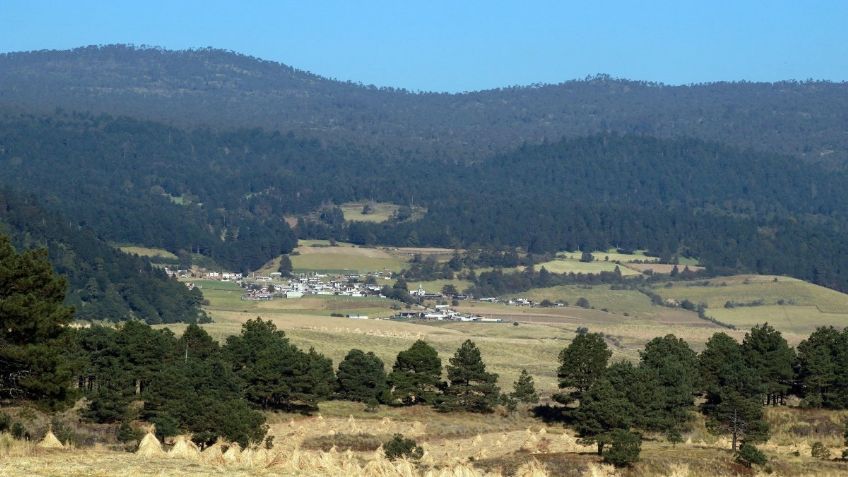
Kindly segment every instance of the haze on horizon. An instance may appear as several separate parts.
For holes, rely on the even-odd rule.
[[[848,4],[836,1],[798,2],[784,1],[770,2],[767,8],[759,2],[713,2],[700,6],[658,0],[647,5],[624,1],[593,5],[564,2],[463,2],[460,6],[447,2],[371,2],[362,5],[343,2],[256,2],[247,7],[231,2],[108,2],[83,1],[72,4],[10,0],[0,10],[6,21],[0,36],[0,52],[73,48],[87,45],[120,43],[182,49],[212,46],[275,61],[330,78],[421,91],[459,92],[538,83],[555,83],[601,73],[622,78],[677,84],[719,81],[848,80],[848,35],[841,22],[848,17]]]

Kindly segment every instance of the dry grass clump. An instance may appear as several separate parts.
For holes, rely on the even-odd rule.
[[[8,433],[4,432],[0,434],[0,458],[11,457],[19,457],[31,455],[34,451],[35,445],[28,441],[14,439],[14,437]]]

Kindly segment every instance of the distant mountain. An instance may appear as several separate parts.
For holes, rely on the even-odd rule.
[[[195,322],[205,315],[199,310],[202,296],[198,290],[190,290],[151,265],[147,259],[122,253],[99,238],[89,229],[70,224],[67,219],[43,209],[31,196],[0,188],[0,232],[11,236],[14,244],[20,249],[25,248],[46,247],[55,270],[68,280],[67,304],[74,305],[77,319],[109,320],[113,321],[136,319],[151,323]]]
[[[61,51],[41,51],[0,55],[0,106],[8,110],[51,112],[58,108],[152,119],[183,126],[256,127],[296,133],[314,138],[376,146],[400,158],[433,159],[457,161],[480,160],[518,145],[605,132],[633,133],[665,137],[687,136],[842,165],[848,157],[848,84],[826,82],[718,83],[689,86],[670,86],[598,77],[552,85],[507,88],[461,94],[413,93],[331,80],[277,63],[215,49],[173,51],[116,45]]]

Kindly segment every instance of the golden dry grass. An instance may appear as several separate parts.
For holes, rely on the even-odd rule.
[[[639,477],[656,476],[692,477],[754,475],[734,463],[728,440],[705,434],[702,419],[696,419],[695,429],[683,443],[675,446],[650,436],[643,443],[640,461],[633,468],[620,470],[601,464],[592,447],[581,445],[571,431],[560,426],[544,424],[522,411],[512,414],[439,413],[425,407],[397,408],[380,407],[376,412],[366,412],[361,404],[334,401],[321,404],[321,413],[312,416],[278,413],[269,415],[269,434],[275,437],[273,449],[253,447],[241,449],[222,441],[200,453],[192,452],[147,456],[111,451],[100,448],[45,450],[0,434],[0,475],[12,477],[35,476],[175,476],[226,475],[239,476],[310,475],[470,477],[508,475],[541,477],[562,475]],[[847,474],[846,462],[815,460],[809,453],[812,442],[819,440],[833,448],[836,427],[821,424],[839,422],[846,413],[784,409],[769,410],[767,415],[776,436],[761,446],[768,456],[774,476],[834,476]],[[321,436],[380,436],[382,441],[396,432],[414,438],[426,452],[420,463],[386,460],[381,448],[356,451],[331,448],[325,452],[303,445]],[[800,437],[796,434],[807,427],[819,429],[816,434]],[[785,433],[790,433],[793,439],[787,445]]]

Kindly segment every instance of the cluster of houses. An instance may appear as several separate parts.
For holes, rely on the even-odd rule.
[[[164,268],[169,276],[180,278],[197,278],[209,280],[230,281],[238,283],[244,290],[241,300],[263,301],[283,298],[294,299],[310,295],[325,296],[329,295],[355,297],[377,296],[382,297],[382,287],[369,278],[388,278],[378,274],[370,274],[364,277],[357,274],[330,276],[316,273],[312,274],[305,274],[286,279],[277,271],[266,276],[258,275],[244,276],[239,273],[207,271],[202,272]],[[444,303],[430,307],[419,307],[414,310],[401,310],[391,319],[406,320],[424,320],[492,323],[502,323],[502,319],[457,312]],[[422,300],[440,300],[446,297],[440,293],[427,292],[419,283],[419,287],[409,294]],[[349,314],[344,316],[351,319],[368,319],[367,315]],[[455,295],[449,298],[460,300],[471,299],[466,295]],[[479,301],[498,302],[497,298],[484,298]],[[533,303],[519,298],[519,304],[531,304]],[[193,287],[194,283],[186,282],[186,286]]]
[[[276,298],[300,298],[307,295],[320,295],[327,296],[331,295],[355,297],[380,296],[382,287],[376,284],[361,283],[354,280],[359,280],[359,275],[350,275],[330,278],[322,274],[304,275],[281,282],[282,277],[274,272],[270,277],[253,277],[248,284],[246,280],[241,283],[247,289],[241,299],[250,300],[268,300]],[[268,286],[255,286],[267,282]]]
[[[460,313],[448,307],[448,305],[436,305],[431,308],[425,308],[421,310],[404,310],[395,315],[394,319],[403,320],[422,320],[445,321],[475,322],[488,323],[499,323],[503,321],[502,319],[481,316],[477,315]]]
[[[181,269],[174,270],[166,266],[164,269],[165,273],[170,277],[175,278],[192,278],[223,281],[231,281],[235,282],[240,281],[244,278],[242,274],[233,272],[200,271],[196,271]]]

